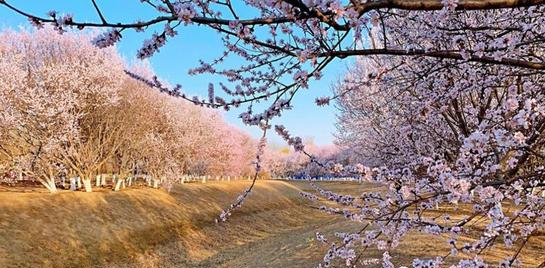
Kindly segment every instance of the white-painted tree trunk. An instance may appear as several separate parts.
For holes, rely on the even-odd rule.
[[[158,188],[159,186],[159,180],[155,179],[153,181],[153,188]]]
[[[77,187],[76,178],[70,178],[70,190],[72,191],[76,191],[77,189]]]
[[[132,183],[133,177],[131,176],[132,177],[128,177],[128,187],[131,187],[132,185]]]
[[[81,179],[79,176],[77,177],[76,178],[77,189],[78,189],[82,188]]]
[[[83,185],[85,190],[85,192],[92,192],[92,185],[91,178],[89,177],[87,178],[85,178],[81,181],[83,181]]]
[[[114,191],[119,191],[123,180],[121,179],[119,179],[115,184]]]
[[[50,193],[56,193],[57,191],[57,189],[55,183],[55,179],[53,178],[47,178],[47,179],[43,181],[39,181],[47,188],[45,189],[48,189]]]
[[[101,183],[101,175],[96,175],[95,184],[96,187],[99,187]]]

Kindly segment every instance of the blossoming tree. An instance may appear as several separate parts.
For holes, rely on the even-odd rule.
[[[13,120],[9,126],[5,126],[6,137],[2,141],[3,151],[15,168],[37,179],[51,191],[56,191],[55,179],[60,170],[69,166],[88,182],[81,169],[88,166],[83,164],[74,165],[74,161],[82,161],[82,150],[74,150],[75,146],[82,143],[82,128],[78,127],[80,120],[86,120],[91,109],[99,109],[115,100],[115,86],[119,77],[112,76],[109,72],[117,65],[121,74],[121,64],[116,62],[116,57],[112,57],[113,50],[98,51],[82,42],[82,36],[75,35],[60,37],[50,30],[34,32],[3,32],[1,37],[3,50],[2,64],[9,65],[1,71],[4,83],[1,95],[9,101],[2,112],[4,121],[7,116]],[[101,154],[93,154],[94,158]]]
[[[388,253],[411,231],[450,236],[451,254],[412,262],[413,267],[441,267],[461,250],[465,255],[453,267],[486,267],[480,256],[483,250],[500,243],[517,248],[500,266],[510,267],[516,264],[525,245],[545,224],[545,202],[536,187],[541,186],[543,169],[542,134],[544,127],[543,96],[545,0],[424,0],[420,1],[386,0],[351,1],[328,0],[242,1],[197,1],[144,0],[140,3],[157,12],[157,16],[145,21],[111,22],[96,3],[92,1],[99,18],[97,22],[79,22],[76,17],[50,12],[46,17],[29,14],[4,0],[0,4],[28,18],[34,25],[53,24],[60,33],[68,27],[98,27],[108,29],[93,41],[98,47],[108,47],[121,40],[125,30],[146,31],[149,26],[161,26],[162,31],[152,32],[136,55],[140,58],[150,57],[176,36],[184,24],[200,24],[221,35],[225,52],[212,62],[205,62],[191,70],[191,74],[209,73],[224,76],[231,83],[208,87],[208,99],[183,95],[180,86],[168,87],[156,80],[132,75],[165,92],[203,106],[228,109],[233,106],[247,105],[249,110],[240,115],[244,123],[261,127],[266,135],[270,120],[290,108],[292,98],[313,79],[320,79],[322,71],[334,60],[357,56],[362,59],[355,73],[338,87],[336,96],[317,98],[316,105],[326,105],[333,99],[339,99],[344,113],[340,126],[353,135],[342,139],[361,148],[361,155],[373,168],[358,164],[343,171],[362,175],[366,180],[383,185],[388,190],[353,196],[340,195],[315,187],[327,199],[336,201],[344,210],[324,207],[325,211],[343,213],[348,219],[363,223],[360,232],[339,234],[343,241],[331,247],[322,264],[327,266],[340,257],[349,266],[361,264],[363,249],[373,246],[383,251],[383,267],[394,267],[395,259]],[[463,219],[453,219],[446,214],[431,218],[430,211],[440,204],[447,204],[454,207],[469,204],[472,210]],[[477,241],[463,242],[457,239],[473,221],[482,217],[488,220]],[[302,140],[291,135],[283,126],[276,126],[274,130],[298,151],[306,150]],[[229,57],[240,57],[245,63],[233,68],[221,65]],[[223,214],[222,219],[241,204],[249,189]],[[268,108],[261,111],[252,108],[256,102],[266,102]],[[251,7],[252,12],[240,11],[240,5]],[[508,211],[503,207],[507,202],[515,208]],[[223,95],[216,94],[214,88],[222,88]],[[257,159],[264,149],[261,141]],[[312,201],[319,198],[307,193]]]

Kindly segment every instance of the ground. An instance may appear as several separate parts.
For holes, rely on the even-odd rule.
[[[0,192],[0,267],[117,267],[121,268],[146,267],[314,267],[322,258],[328,247],[315,240],[315,231],[331,235],[335,231],[342,230],[357,231],[358,225],[348,223],[339,216],[326,215],[316,210],[314,205],[299,196],[301,190],[311,191],[306,182],[259,181],[254,191],[240,210],[236,211],[226,223],[216,224],[214,220],[222,209],[232,202],[239,193],[249,185],[250,181],[201,183],[193,183],[176,186],[171,193],[156,189],[144,188],[133,188],[118,192],[104,190],[88,193],[67,191],[54,194],[39,192]],[[439,251],[447,251],[447,246],[441,238],[430,238],[415,234],[406,239],[400,249],[392,253],[394,262],[407,264],[414,256],[424,257]],[[526,253],[525,266],[531,267],[542,261],[539,257],[544,248],[543,237],[537,237]],[[324,187],[344,192],[356,193],[373,186],[344,182],[340,183],[323,183]],[[495,262],[508,251],[500,248],[489,254],[488,260]],[[380,258],[380,251],[368,250],[365,254],[370,258]]]

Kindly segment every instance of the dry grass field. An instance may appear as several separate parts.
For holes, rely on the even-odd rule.
[[[314,239],[316,230],[329,235],[338,230],[357,231],[357,226],[346,222],[338,216],[325,215],[312,208],[310,203],[298,196],[301,190],[311,191],[306,182],[259,181],[255,189],[242,208],[234,213],[228,222],[220,224],[214,222],[221,209],[226,206],[248,185],[248,181],[224,183],[190,184],[176,186],[170,194],[164,191],[146,188],[128,189],[120,192],[100,191],[89,193],[67,191],[56,194],[33,192],[0,192],[0,267],[246,267],[314,267],[328,248]],[[444,238],[416,235],[407,238],[399,249],[392,254],[394,262],[406,264],[415,256],[425,257],[448,250]],[[532,239],[528,248],[524,253],[524,267],[532,267],[542,261],[545,248],[545,239],[541,236]],[[355,193],[371,186],[352,183],[324,183],[326,188],[348,193]],[[493,266],[512,249],[496,248],[486,254],[487,259]],[[380,252],[376,250],[367,250],[366,255],[372,258],[380,258]]]

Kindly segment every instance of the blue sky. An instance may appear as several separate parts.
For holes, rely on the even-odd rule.
[[[197,67],[199,59],[208,60],[216,58],[224,51],[218,35],[214,32],[204,27],[194,26],[186,26],[178,29],[179,34],[149,60],[151,65],[159,77],[173,84],[178,83],[183,86],[183,90],[191,95],[207,96],[208,82],[219,81],[218,77],[206,75],[190,76],[186,73],[190,68]],[[293,101],[294,109],[283,113],[282,117],[275,120],[273,124],[284,124],[293,135],[301,136],[305,139],[313,139],[316,144],[325,145],[333,142],[333,134],[335,130],[335,109],[332,105],[325,107],[317,107],[314,103],[315,97],[331,95],[331,86],[345,71],[349,61],[338,61],[330,64],[323,73],[323,78],[318,81],[312,81],[308,89],[300,91]],[[75,1],[63,0],[51,1],[7,0],[10,4],[32,14],[43,16],[50,10],[74,15],[75,19],[79,21],[100,21],[90,1],[79,0]],[[150,18],[157,14],[154,10],[147,6],[142,5],[138,0],[122,0],[110,1],[97,1],[106,19],[113,22],[118,21],[130,22],[139,19],[145,19]],[[135,56],[144,39],[149,38],[151,31],[144,33],[137,33],[133,31],[123,32],[123,39],[117,46],[120,53],[129,62],[136,61]],[[4,7],[0,5],[0,27],[16,29],[21,26],[29,27],[27,20]],[[240,108],[223,113],[227,121],[245,130],[255,137],[259,135],[260,131],[254,127],[250,127],[243,125],[238,117],[244,108]],[[281,143],[281,139],[275,134],[269,135],[269,139],[276,143]]]

